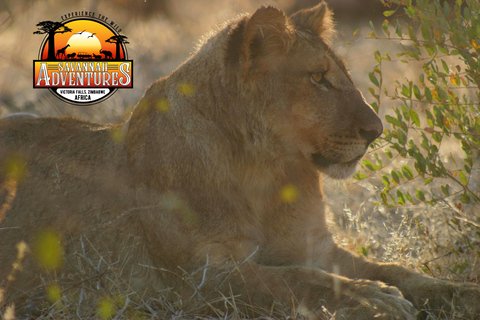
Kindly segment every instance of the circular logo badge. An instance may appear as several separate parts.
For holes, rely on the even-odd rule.
[[[37,30],[34,34],[43,34],[45,37],[39,51],[38,60],[34,60],[34,88],[48,89],[57,97],[66,102],[77,105],[89,105],[98,103],[110,97],[120,88],[133,88],[133,60],[128,60],[126,46],[129,42],[127,37],[118,33],[114,28],[103,20],[92,17],[67,19],[61,22],[43,21],[37,24]]]

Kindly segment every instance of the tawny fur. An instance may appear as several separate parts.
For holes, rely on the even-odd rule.
[[[342,61],[329,47],[332,30],[331,11],[322,3],[314,8],[299,12],[289,18],[281,11],[269,6],[233,21],[206,41],[197,53],[170,75],[152,84],[126,124],[102,125],[74,119],[0,119],[0,285],[6,287],[7,302],[21,302],[38,288],[40,277],[81,281],[71,266],[81,242],[88,240],[87,253],[115,261],[126,283],[153,296],[156,290],[173,287],[182,297],[202,296],[209,301],[236,295],[237,306],[250,316],[257,307],[267,310],[309,310],[311,316],[325,308],[341,319],[413,319],[417,308],[445,309],[445,301],[455,300],[463,315],[474,317],[480,313],[480,287],[473,285],[459,284],[433,279],[396,265],[375,263],[355,256],[337,246],[327,228],[321,182],[323,173],[335,178],[345,178],[352,174],[370,142],[382,133],[382,123],[353,83]],[[36,242],[43,229],[59,233],[65,258],[62,264],[46,270],[36,257]],[[17,258],[16,244],[24,240],[30,249],[11,279],[7,279]],[[183,271],[190,273],[195,286],[185,284]]]

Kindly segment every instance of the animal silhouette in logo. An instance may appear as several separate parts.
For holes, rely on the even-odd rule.
[[[100,50],[100,53],[103,54],[104,54],[106,60],[107,59],[113,59],[112,52],[107,50]]]
[[[62,48],[57,50],[56,55],[57,60],[60,56],[62,56],[64,60],[65,58],[65,51],[67,47],[71,47],[70,46],[68,43],[66,46]]]

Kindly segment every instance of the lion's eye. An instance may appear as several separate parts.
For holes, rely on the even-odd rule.
[[[320,85],[329,89],[330,89],[333,87],[331,83],[325,78],[325,73],[312,73],[311,76],[311,80],[313,84]]]
[[[320,73],[315,73],[311,75],[312,79],[316,82],[321,82],[324,78],[324,74]]]

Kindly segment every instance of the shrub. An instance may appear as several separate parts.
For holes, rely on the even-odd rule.
[[[372,86],[368,89],[373,99],[372,105],[377,111],[387,109],[387,102],[395,106],[387,110],[384,118],[385,130],[383,136],[374,144],[371,156],[363,161],[363,169],[356,174],[356,180],[375,179],[381,190],[376,201],[376,205],[400,210],[421,211],[428,207],[440,208],[445,214],[444,221],[449,231],[461,234],[462,244],[449,250],[451,254],[467,249],[475,256],[480,257],[480,194],[479,190],[480,112],[480,5],[478,0],[435,1],[429,0],[380,0],[388,8],[384,13],[386,19],[381,26],[381,31],[377,32],[371,22],[372,31],[368,36],[376,41],[385,40],[398,45],[399,50],[395,55],[375,49],[374,54],[376,65],[369,75]],[[404,63],[406,67],[417,65],[419,70],[413,78],[398,79],[392,84],[386,84],[386,76],[382,72],[388,63]],[[459,274],[467,267],[468,263],[454,266],[452,270]],[[423,233],[428,235],[428,225],[417,225]]]

